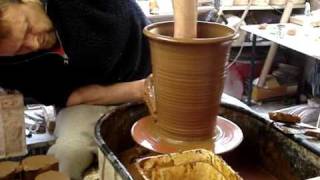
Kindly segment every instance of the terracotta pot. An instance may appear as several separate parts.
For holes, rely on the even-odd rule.
[[[177,39],[173,38],[173,22],[162,22],[147,26],[144,30],[144,34],[148,37],[150,43],[152,64],[153,76],[148,79],[146,85],[147,96],[146,100],[154,118],[156,127],[153,131],[158,131],[161,136],[164,136],[172,140],[194,141],[211,140],[214,135],[214,128],[219,106],[221,96],[223,89],[224,69],[232,41],[235,36],[235,31],[227,26],[212,23],[198,22],[198,38],[190,39]]]

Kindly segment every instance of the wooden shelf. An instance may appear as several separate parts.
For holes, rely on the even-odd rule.
[[[159,21],[168,20],[172,20],[173,12],[172,7],[171,5],[165,6],[164,7],[164,8],[159,10],[159,14],[155,15],[149,13],[149,1],[137,1],[137,2],[145,14],[150,20],[154,22]],[[284,9],[285,7],[286,6],[273,5],[269,5],[267,6],[252,6],[251,5],[250,10],[275,10]],[[238,11],[245,10],[247,6],[243,5],[245,6],[224,6],[222,7],[224,11]],[[205,13],[213,9],[213,6],[200,6],[198,7],[198,11],[201,15],[201,13]],[[303,4],[299,5],[294,5],[294,9],[303,8],[306,6]]]
[[[271,42],[269,41],[259,41],[261,42],[257,41],[256,44],[256,46],[261,47],[266,46],[270,46],[271,44]],[[252,42],[244,42],[244,45],[242,46],[247,47],[251,47],[252,46]],[[241,44],[233,44],[232,47],[241,47]]]

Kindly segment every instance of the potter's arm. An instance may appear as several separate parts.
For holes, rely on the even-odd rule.
[[[112,85],[91,85],[82,87],[74,91],[69,97],[67,102],[67,106],[77,105],[78,104],[89,104],[100,105],[117,104],[122,103],[142,100],[143,96],[144,88],[144,79],[142,80],[137,80],[137,81],[117,83]]]

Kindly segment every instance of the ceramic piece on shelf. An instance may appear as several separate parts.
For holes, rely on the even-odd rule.
[[[249,0],[234,0],[234,5],[247,5],[249,2]]]
[[[287,0],[270,0],[270,5],[285,5],[287,2]]]
[[[303,0],[293,0],[293,3],[296,5],[300,5],[305,3],[307,1]]]
[[[221,4],[224,6],[232,6],[234,4],[234,0],[222,0]]]
[[[269,5],[270,1],[269,3],[270,0],[253,0],[253,3],[251,4],[258,6],[265,6]]]

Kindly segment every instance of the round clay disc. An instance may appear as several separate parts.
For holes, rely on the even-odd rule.
[[[62,173],[55,171],[47,171],[47,172],[40,174],[34,179],[37,180],[70,180],[70,178],[66,175]]]
[[[25,158],[22,162],[22,164],[24,171],[34,171],[36,170],[48,168],[53,165],[58,164],[58,160],[52,156],[46,155],[35,155],[37,156],[32,156]]]
[[[8,176],[13,173],[19,168],[19,164],[18,162],[8,161],[3,161],[5,162],[0,162],[0,178],[3,178]]]

